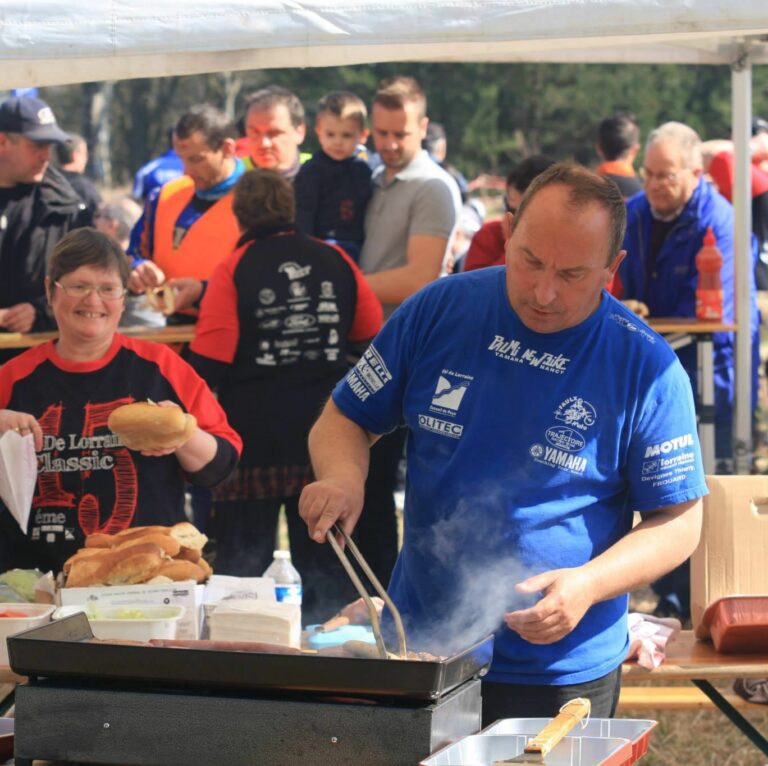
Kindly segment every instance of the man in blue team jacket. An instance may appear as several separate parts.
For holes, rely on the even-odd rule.
[[[698,277],[695,261],[708,227],[712,228],[722,255],[723,321],[732,324],[735,319],[735,293],[733,247],[733,207],[703,177],[700,137],[694,130],[680,122],[668,122],[653,131],[647,141],[644,162],[644,191],[629,199],[627,229],[623,246],[628,253],[619,270],[624,299],[638,299],[648,306],[651,317],[695,317],[695,289]],[[730,460],[732,449],[732,421],[734,390],[735,337],[733,333],[714,333],[715,409],[715,450],[718,463]],[[652,585],[660,600],[655,613],[660,616],[688,617],[690,610],[690,579],[688,561]],[[749,266],[752,352],[752,408],[756,403],[758,358],[758,318],[754,277],[755,240]],[[696,348],[689,346],[677,352],[696,389]]]
[[[644,162],[644,191],[632,197],[628,203],[628,221],[624,247],[628,253],[619,270],[624,298],[640,300],[648,306],[651,317],[695,317],[695,294],[698,276],[695,260],[708,227],[712,227],[723,261],[721,276],[723,285],[723,322],[734,323],[735,299],[733,246],[733,207],[703,177],[700,138],[693,129],[681,123],[668,121],[648,136]],[[729,460],[732,450],[732,417],[734,390],[734,352],[735,338],[733,333],[715,333],[714,338],[716,456],[718,460]],[[753,268],[750,264],[750,297],[753,358],[753,407],[756,398],[758,351],[758,320]],[[694,347],[687,347],[678,354],[695,386],[696,359]]]

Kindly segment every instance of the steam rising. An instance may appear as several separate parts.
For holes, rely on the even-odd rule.
[[[482,492],[476,486],[472,494],[483,500],[472,501],[460,500],[451,514],[416,534],[406,542],[415,550],[436,562],[438,570],[429,574],[433,578],[444,572],[447,595],[444,601],[430,605],[429,625],[406,625],[407,636],[413,648],[439,654],[454,654],[502,628],[505,613],[528,607],[536,602],[540,596],[517,593],[515,586],[535,573],[520,563],[516,555],[517,541],[510,537],[508,520],[509,498],[502,497],[499,491]]]

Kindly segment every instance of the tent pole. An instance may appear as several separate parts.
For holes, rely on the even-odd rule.
[[[731,65],[732,101],[732,136],[734,143],[734,178],[733,195],[734,217],[734,261],[735,273],[736,323],[738,327],[735,351],[735,391],[733,435],[734,472],[740,474],[750,474],[752,459],[752,367],[750,302],[749,297],[751,271],[753,270],[751,248],[751,192],[749,140],[751,133],[752,105],[752,73],[749,49],[746,43],[740,43],[736,50],[736,55]]]

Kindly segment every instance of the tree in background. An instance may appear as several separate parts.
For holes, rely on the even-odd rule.
[[[41,88],[41,97],[50,103],[64,127],[88,137],[96,178],[103,179],[111,166],[112,184],[127,184],[138,166],[165,150],[167,129],[191,104],[208,101],[238,118],[244,95],[274,81],[301,95],[312,123],[315,102],[329,90],[349,89],[369,102],[381,77],[407,73],[419,79],[429,98],[429,115],[446,127],[450,160],[470,178],[481,173],[505,174],[511,166],[530,154],[543,152],[560,159],[572,158],[587,164],[597,163],[594,147],[596,126],[601,117],[621,108],[633,111],[644,134],[665,120],[682,120],[696,129],[705,139],[730,135],[730,72],[727,67],[659,65],[478,64],[440,64],[415,62],[325,68],[261,70]],[[754,67],[754,114],[768,117],[768,67]],[[317,149],[314,133],[309,130],[305,150]],[[100,113],[109,120],[98,122]]]

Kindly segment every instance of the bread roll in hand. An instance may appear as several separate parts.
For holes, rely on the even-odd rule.
[[[155,452],[171,450],[178,448],[191,438],[197,427],[197,422],[194,416],[183,412],[177,405],[163,406],[149,402],[135,402],[115,409],[109,416],[107,424],[111,431],[120,437],[123,444],[130,449],[142,452]]]

